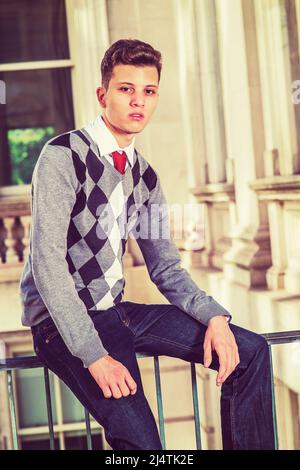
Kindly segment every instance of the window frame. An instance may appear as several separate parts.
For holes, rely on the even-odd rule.
[[[53,425],[55,437],[59,440],[59,450],[66,450],[65,438],[69,432],[75,431],[82,431],[83,436],[86,431],[86,425],[85,421],[75,421],[68,423],[64,423],[62,391],[61,386],[61,380],[49,369],[49,374],[53,375],[54,389],[54,393],[56,405],[57,419],[57,424]],[[19,442],[20,448],[22,437],[38,436],[42,439],[48,439],[49,435],[49,430],[48,425],[42,426],[20,427],[19,420],[18,394],[17,392],[18,388],[15,371],[13,371],[12,377],[17,425]],[[28,339],[25,339],[17,343],[9,344],[8,351],[9,357],[16,357],[16,353],[23,356],[28,353],[35,355],[31,345],[28,341]],[[100,424],[90,415],[90,421],[91,431],[95,430],[99,431],[99,438],[102,438],[103,450],[108,450],[108,445],[105,439],[104,430]]]
[[[65,4],[67,33],[67,41],[68,39],[70,58],[68,59],[49,60],[41,61],[34,61],[0,64],[0,72],[10,72],[25,71],[47,69],[51,69],[66,68],[70,69],[71,79],[71,90],[73,109],[75,127],[77,127],[78,117],[78,99],[74,99],[76,95],[74,91],[76,78],[75,79],[75,74],[74,51],[72,34],[74,30],[74,5],[68,0],[64,0]],[[0,197],[11,196],[30,196],[31,188],[31,184],[26,184],[22,185],[16,185],[0,186]]]

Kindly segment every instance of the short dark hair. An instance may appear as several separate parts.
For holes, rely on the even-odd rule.
[[[158,82],[160,79],[162,65],[161,58],[161,53],[153,48],[150,44],[144,42],[136,39],[120,39],[111,45],[110,47],[106,52],[101,63],[102,86],[107,89],[112,75],[114,66],[120,64],[141,66],[155,66],[158,73]]]

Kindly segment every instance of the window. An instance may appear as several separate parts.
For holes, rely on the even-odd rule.
[[[21,450],[46,450],[50,448],[47,411],[43,369],[41,368],[34,368],[32,369],[22,369],[14,371],[14,384],[16,409],[18,426],[19,443]],[[71,391],[56,375],[49,371],[52,411],[55,440],[55,449],[60,449],[77,450],[87,449],[87,441],[84,408]],[[105,448],[106,444],[102,428],[90,415],[92,447],[96,450],[101,450]],[[14,357],[22,356],[22,357],[35,355],[33,351],[19,351],[13,354]]]
[[[5,83],[6,93],[6,104],[0,104],[0,186],[31,184],[32,172],[43,145],[52,137],[74,128],[74,122],[71,77],[71,71],[72,63],[70,59],[65,4],[65,0],[0,0],[0,79]]]
[[[44,391],[43,369],[37,368],[16,371],[15,375],[18,409],[19,427],[23,429],[33,427],[47,426],[48,422],[46,401],[46,397]],[[57,420],[56,399],[54,398],[54,382],[53,374],[50,374],[50,386],[52,401],[52,407],[53,423],[57,425]],[[34,354],[23,353],[23,356],[30,356]],[[14,357],[21,355],[22,354],[18,354]]]
[[[6,169],[2,177],[1,185],[30,184],[33,169],[40,152],[45,142],[55,135],[74,128],[72,104],[70,70],[63,68],[53,69],[7,72],[0,74],[0,78],[6,83],[6,105],[0,106],[0,133],[2,142],[0,160],[2,159],[1,166]]]
[[[67,36],[66,16],[64,0],[0,0],[0,63],[10,63],[27,62],[43,60],[48,60],[65,59],[69,58],[69,52]]]

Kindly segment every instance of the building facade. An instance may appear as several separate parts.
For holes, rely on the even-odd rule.
[[[41,0],[38,7],[45,12],[42,21],[38,10],[28,11],[28,3],[15,0],[10,6],[0,0],[0,80],[6,84],[6,104],[0,104],[0,355],[10,357],[33,354],[30,330],[21,326],[18,283],[27,253],[30,222],[30,177],[40,148],[51,136],[85,124],[99,113],[95,92],[100,80],[99,64],[106,48],[119,38],[137,38],[150,43],[162,52],[163,66],[160,88],[160,104],[149,126],[136,140],[138,149],[159,173],[169,204],[200,203],[203,210],[204,239],[201,248],[185,239],[178,240],[183,262],[201,288],[210,293],[233,314],[232,322],[260,333],[300,329],[300,249],[297,242],[300,232],[300,0],[54,0]],[[279,449],[300,449],[300,346],[296,344],[273,346],[276,400],[279,434]],[[164,406],[168,449],[195,449],[189,369],[185,362],[163,357],[161,363]],[[35,391],[41,388],[41,376],[38,369],[14,374],[20,444],[24,448],[43,448],[47,439],[45,403],[37,403]],[[58,448],[79,448],[84,434],[82,409],[56,377],[52,376],[51,382],[55,399],[55,430]],[[214,386],[215,374],[197,365],[203,448],[220,449],[219,390]],[[151,283],[136,243],[129,241],[125,260],[127,285],[126,298],[145,303],[166,301]],[[1,448],[11,448],[12,444],[5,376],[0,374],[0,444]],[[156,406],[152,361],[147,358],[140,361],[145,391],[156,414]],[[96,446],[106,448],[99,425],[92,423]],[[179,406],[171,401],[175,389],[183,398]]]

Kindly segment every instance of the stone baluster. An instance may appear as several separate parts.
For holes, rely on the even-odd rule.
[[[25,261],[28,255],[29,249],[29,238],[30,232],[31,216],[21,216],[20,219],[23,228],[22,239],[22,247],[23,245],[22,254],[22,260]]]
[[[19,262],[19,258],[17,238],[17,233],[19,230],[18,217],[7,217],[3,219],[3,226],[5,235],[4,246],[5,244],[4,253],[4,262],[8,264],[15,264]]]

